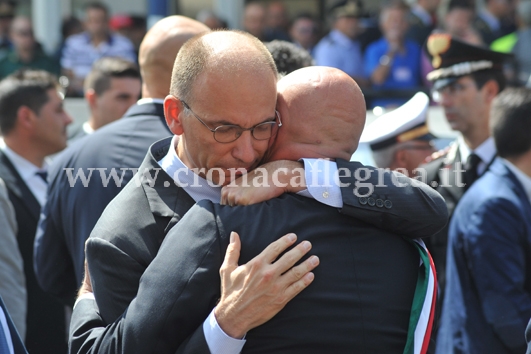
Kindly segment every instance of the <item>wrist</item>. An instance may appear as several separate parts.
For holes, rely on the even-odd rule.
[[[392,64],[393,56],[388,54],[384,54],[386,55],[381,56],[379,60],[379,64],[383,66],[389,66]]]
[[[296,193],[305,189],[306,189],[306,184],[305,177],[304,166],[303,162],[293,161],[287,161],[289,164],[288,169],[288,173],[283,176],[283,182],[285,186],[286,184],[285,191],[287,193]]]
[[[242,327],[240,321],[234,320],[230,318],[230,311],[226,310],[221,301],[214,310],[214,314],[216,321],[223,332],[230,337],[236,339],[241,339],[245,337],[247,330]]]

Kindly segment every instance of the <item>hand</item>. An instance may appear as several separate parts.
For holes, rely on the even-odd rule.
[[[247,174],[242,176],[228,185],[222,188],[221,197],[221,204],[232,205],[247,205],[254,204],[269,200],[288,192],[296,193],[306,188],[306,184],[304,174],[304,167],[302,163],[288,160],[279,160],[264,164]]]
[[[310,272],[320,263],[318,257],[313,256],[297,266],[293,267],[311,248],[310,242],[304,241],[285,254],[275,262],[278,256],[296,241],[296,235],[288,234],[271,244],[257,256],[246,264],[238,266],[241,245],[238,233],[232,232],[224,261],[220,269],[221,283],[221,298],[214,312],[218,324],[225,333],[233,338],[241,338],[250,330],[268,321],[275,315],[294,297],[309,285],[314,280],[314,274]]]
[[[82,282],[81,286],[78,292],[78,297],[79,297],[84,294],[93,292],[91,282],[91,280],[88,268],[88,264],[86,260],[85,259],[84,266],[84,272],[85,272],[83,281]]]

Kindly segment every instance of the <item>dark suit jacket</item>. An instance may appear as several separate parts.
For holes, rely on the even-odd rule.
[[[497,159],[483,176],[473,184],[461,200],[451,221],[448,246],[447,283],[440,328],[437,341],[437,353],[451,354],[456,353],[525,353],[524,331],[531,314],[531,206],[527,193],[516,177],[505,165],[501,159]]]
[[[33,268],[33,247],[40,210],[40,205],[5,154],[0,150],[0,176],[4,181],[8,191],[9,198],[14,207],[18,227],[17,240],[24,264],[24,270],[28,300],[27,313],[26,346],[31,353],[43,353],[58,354],[66,352],[67,348],[65,337],[66,327],[64,306],[59,301],[43,291],[38,284]]]
[[[170,145],[171,137],[155,143],[140,168],[143,179],[141,183],[135,177],[109,205],[95,227],[87,243],[87,256],[94,291],[103,319],[110,324],[120,316],[137,293],[139,279],[156,254],[166,234],[182,217],[195,202],[183,189],[175,185],[173,179],[164,172],[157,162],[166,155]],[[347,214],[364,221],[412,238],[420,236],[413,231],[412,223],[424,231],[423,236],[429,236],[445,225],[447,216],[444,202],[440,196],[427,186],[419,183],[418,187],[406,186],[402,188],[392,187],[374,187],[372,194],[364,183],[377,185],[380,178],[386,178],[386,185],[392,185],[389,172],[380,177],[375,172],[367,182],[359,182],[363,178],[345,177],[342,182],[350,182],[351,186],[342,189],[345,206],[342,211]],[[347,163],[342,161],[337,163],[340,168],[357,169],[364,166],[358,163]]]
[[[13,344],[14,353],[17,354],[27,354],[27,352],[21,339],[17,331],[1,297],[0,295],[0,306],[5,314],[8,326],[11,336],[11,340]]]
[[[149,146],[154,142],[171,134],[164,119],[163,104],[133,105],[121,120],[108,125],[68,147],[54,162],[49,175],[48,201],[41,216],[35,248],[35,269],[40,283],[44,290],[63,299],[72,304],[75,293],[83,277],[84,253],[85,242],[107,204],[118,194],[132,177],[134,172],[130,169],[139,167]],[[84,185],[81,179],[72,184],[63,168],[70,168],[74,177],[79,171],[88,177],[92,173],[89,183]],[[108,178],[112,169],[116,170],[119,183],[112,179],[103,181],[100,177],[102,168],[107,169],[104,173]]]
[[[219,268],[223,260],[231,231],[238,231],[242,240],[241,264],[247,262],[259,253],[269,244],[288,232],[295,232],[300,240],[307,239],[313,243],[312,254],[318,254],[322,263],[314,272],[316,277],[314,283],[295,298],[273,319],[248,333],[244,353],[325,353],[333,350],[339,353],[402,353],[406,342],[412,301],[418,274],[419,256],[410,242],[398,236],[373,227],[364,222],[339,213],[335,209],[300,196],[285,195],[268,202],[246,207],[231,208],[214,204],[209,201],[201,201],[169,232],[158,254],[142,276],[137,298],[132,302],[121,321],[121,327],[126,334],[137,334],[123,343],[124,353],[174,353],[177,348],[203,321],[215,305],[220,295]]]
[[[87,244],[87,256],[95,294],[101,311],[102,325],[111,323],[120,317],[137,293],[140,278],[157,253],[161,243],[169,229],[174,226],[194,203],[185,191],[175,186],[173,180],[160,167],[157,162],[168,152],[171,138],[153,144],[140,170],[148,169],[141,183],[135,178],[109,205],[98,222]],[[350,185],[342,188],[343,199],[345,204],[341,212],[367,222],[413,237],[428,236],[443,227],[447,220],[446,206],[440,196],[424,184],[414,187],[406,183],[402,188],[393,187],[391,177],[396,175],[386,172],[379,175],[374,168],[367,167],[368,175],[351,173],[341,173],[341,182]],[[83,317],[87,314],[87,320],[92,321],[93,317],[76,308],[71,329],[73,344],[76,348],[80,348],[84,337],[81,333],[89,327],[83,325]],[[336,161],[339,168],[348,168],[352,171],[365,167],[357,162]],[[398,175],[396,182],[404,183],[410,180]]]

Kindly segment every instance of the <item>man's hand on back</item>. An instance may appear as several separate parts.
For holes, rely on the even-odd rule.
[[[218,324],[225,333],[233,338],[241,338],[250,330],[268,321],[274,316],[292,299],[310,284],[314,278],[314,274],[310,272],[320,263],[318,257],[312,256],[296,267],[292,267],[311,249],[311,243],[305,240],[278,259],[279,255],[296,242],[296,235],[290,234],[284,236],[271,244],[261,253],[246,264],[238,266],[241,244],[238,234],[233,232],[220,272],[221,280],[221,299],[214,312]]]
[[[283,160],[269,162],[260,166],[254,170],[232,182],[223,188],[221,194],[221,204],[232,205],[247,205],[254,204],[269,200],[288,192],[295,193],[300,191],[306,188],[305,176],[303,163],[294,161]]]

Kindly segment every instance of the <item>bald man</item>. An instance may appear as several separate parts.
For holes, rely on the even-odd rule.
[[[73,305],[77,289],[83,278],[85,241],[108,203],[114,198],[133,176],[135,171],[140,165],[149,146],[154,142],[172,134],[166,125],[163,109],[163,101],[169,90],[173,64],[179,50],[186,40],[195,35],[209,30],[206,26],[194,20],[181,16],[171,16],[160,21],[147,33],[140,47],[139,61],[142,78],[142,99],[129,109],[121,120],[104,127],[88,137],[70,146],[54,163],[50,170],[46,205],[43,209],[36,237],[34,255],[37,279],[44,290],[63,299],[68,304]]]
[[[333,349],[339,352],[402,352],[408,340],[409,321],[418,272],[419,254],[411,243],[395,234],[381,230],[355,218],[350,218],[333,208],[299,195],[287,194],[268,202],[245,207],[220,206],[207,200],[200,201],[170,230],[156,256],[141,278],[137,296],[130,304],[125,315],[121,317],[97,339],[101,348],[119,333],[123,334],[119,350],[106,345],[108,352],[141,353],[164,353],[187,352],[203,340],[195,331],[221,298],[220,304],[228,299],[220,289],[225,289],[231,272],[239,263],[250,262],[272,242],[285,242],[285,238],[277,239],[288,232],[294,232],[304,241],[298,246],[320,256],[310,256],[300,265],[319,265],[314,271],[315,281],[266,324],[255,323],[247,334],[243,353],[323,353]],[[282,118],[282,126],[278,131],[269,157],[272,161],[280,159],[319,158],[349,158],[356,149],[365,122],[365,106],[362,93],[354,81],[340,70],[322,67],[312,67],[299,70],[281,80],[278,85],[279,97],[277,108]],[[231,336],[240,337],[245,333],[232,333]],[[241,235],[241,254],[239,237],[232,230]],[[302,269],[296,269],[286,273],[298,272]]]

